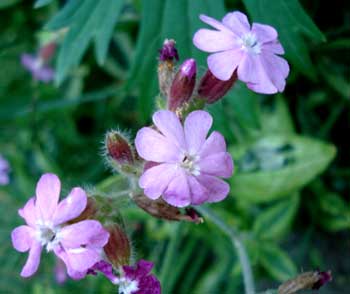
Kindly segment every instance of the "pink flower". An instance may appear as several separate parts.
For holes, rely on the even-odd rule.
[[[6,185],[8,184],[10,179],[9,180],[9,175],[10,167],[8,162],[1,154],[0,156],[0,185]]]
[[[153,267],[153,263],[145,260],[140,260],[134,267],[126,265],[122,266],[118,277],[116,274],[115,276],[113,268],[111,264],[105,261],[101,261],[95,264],[92,268],[88,270],[88,274],[96,275],[98,271],[105,275],[112,283],[119,286],[119,293],[126,294],[161,294],[161,287],[160,283],[156,277],[150,273]]]
[[[138,131],[135,142],[137,151],[141,158],[154,163],[144,172],[139,181],[140,187],[144,189],[145,195],[152,199],[156,199],[162,196],[165,201],[173,206],[182,207],[192,204],[197,205],[207,202],[217,202],[223,200],[229,192],[229,185],[218,177],[229,178],[233,171],[233,162],[230,154],[226,152],[226,145],[223,137],[219,132],[214,132],[206,139],[209,130],[212,124],[212,118],[210,114],[201,110],[190,112],[182,126],[177,116],[171,111],[162,110],[157,112],[153,115],[153,121],[158,131],[146,126]]]
[[[31,73],[34,80],[36,80],[44,82],[50,82],[54,77],[54,70],[45,64],[45,61],[39,56],[32,55],[30,54],[25,53],[21,55],[21,62],[24,68],[25,68]]]
[[[119,293],[130,294],[161,294],[161,287],[160,283],[156,277],[150,273],[153,267],[153,263],[145,260],[141,260],[134,266],[123,266],[123,275],[120,279],[119,286]]]
[[[109,234],[98,221],[92,220],[86,220],[76,223],[68,225],[67,222],[79,216],[83,211],[87,204],[87,197],[85,191],[78,187],[72,189],[69,195],[65,199],[58,203],[61,186],[60,181],[56,175],[52,174],[44,174],[37,183],[36,190],[36,196],[31,198],[22,209],[19,210],[19,215],[26,221],[27,225],[23,225],[16,228],[12,231],[12,242],[14,247],[17,251],[24,252],[29,251],[29,255],[27,261],[22,270],[21,276],[28,277],[32,275],[37,271],[40,261],[41,252],[44,246],[48,252],[53,251],[66,264],[67,270],[69,276],[76,279],[84,277],[88,269],[101,259],[100,253],[103,247],[108,242]]]
[[[272,26],[256,23],[250,26],[247,17],[242,13],[237,11],[232,13],[228,13],[220,22],[214,19],[204,15],[199,16],[201,20],[215,28],[217,30],[201,29],[196,32],[193,38],[194,45],[201,50],[212,53],[208,58],[208,66],[211,72],[219,79],[224,81],[229,80],[235,71],[237,70],[238,79],[246,83],[249,88],[254,91],[260,93],[270,94],[283,91],[285,87],[285,80],[289,73],[289,66],[287,62],[276,54],[284,54],[284,50],[278,40],[278,33]]]

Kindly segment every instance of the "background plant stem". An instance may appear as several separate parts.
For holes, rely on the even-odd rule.
[[[215,224],[226,234],[230,237],[232,243],[236,250],[242,269],[245,291],[246,294],[255,294],[255,289],[253,276],[249,259],[245,248],[237,232],[226,224],[218,215],[209,208],[205,206],[196,207],[196,210],[209,219]]]

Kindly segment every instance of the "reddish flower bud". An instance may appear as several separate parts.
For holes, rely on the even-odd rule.
[[[134,154],[132,148],[130,144],[124,135],[117,131],[111,131],[106,134],[105,143],[107,154],[113,161],[119,165],[132,164],[134,163]]]
[[[237,72],[235,71],[232,75],[230,79],[226,81],[223,81],[218,79],[212,74],[210,70],[208,70],[202,78],[200,82],[198,90],[198,94],[200,98],[205,99],[208,104],[211,104],[217,101],[225,95],[231,88],[237,79]]]
[[[173,61],[174,58],[177,62],[179,59],[179,58],[177,50],[175,46],[176,42],[172,39],[165,39],[163,46],[159,51],[160,55],[159,56],[159,60],[162,61]]]
[[[55,52],[56,48],[56,43],[54,42],[50,42],[52,43],[49,43],[40,48],[39,53],[40,58],[45,62],[49,61]]]
[[[112,264],[117,268],[124,265],[129,264],[130,254],[131,256],[131,251],[130,242],[126,233],[121,227],[121,226],[117,224],[113,224],[106,227],[110,235],[108,242],[104,247],[104,251],[106,255]]]
[[[183,214],[179,208],[172,206],[167,203],[161,198],[155,199],[157,200],[152,200],[142,194],[133,195],[133,199],[138,206],[146,212],[153,216],[157,218],[174,221],[185,221],[192,222],[197,224],[203,222],[203,220],[193,208],[187,209]]]
[[[171,85],[174,75],[174,71],[175,61],[179,60],[178,52],[175,46],[175,41],[166,39],[163,44],[163,48],[159,50],[160,56],[159,54],[158,75],[159,89],[163,96],[168,97]]]
[[[330,271],[326,272],[315,271],[311,271],[307,272],[301,274],[296,277],[285,282],[279,286],[278,290],[278,294],[293,294],[298,292],[302,290],[307,290],[318,289],[333,279]]]
[[[168,102],[168,109],[174,111],[181,106],[191,98],[194,88],[196,80],[196,61],[193,59],[187,59],[181,66],[179,70],[176,74],[172,82],[169,95]]]

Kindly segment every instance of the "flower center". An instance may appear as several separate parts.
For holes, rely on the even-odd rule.
[[[134,293],[139,290],[138,285],[138,281],[136,280],[131,280],[127,278],[123,277],[119,280],[119,291],[118,289],[119,294],[130,294]]]
[[[240,40],[241,48],[249,53],[258,54],[261,52],[261,46],[259,42],[257,40],[255,35],[251,33],[246,33],[248,34],[244,34]]]
[[[180,166],[186,170],[190,173],[196,176],[198,176],[200,173],[200,169],[197,163],[199,158],[199,156],[195,155],[185,154]]]
[[[44,221],[45,222],[39,222],[37,225],[36,236],[37,240],[41,243],[42,246],[46,246],[47,251],[51,251],[59,242],[59,241],[57,237],[59,231],[59,227],[55,227],[50,223],[48,223]]]

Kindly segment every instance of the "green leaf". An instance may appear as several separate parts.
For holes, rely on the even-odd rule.
[[[285,235],[290,227],[297,211],[299,204],[300,197],[298,193],[269,207],[264,209],[257,217],[255,220],[253,228],[253,232],[261,238],[264,239],[278,239]]]
[[[293,261],[288,255],[288,254],[272,243],[264,243],[260,248],[260,256],[259,254],[261,264],[268,273],[275,279],[282,282],[291,278],[297,274],[297,268]]]
[[[269,97],[269,99],[273,99],[273,102],[271,106],[263,106],[261,112],[261,120],[262,132],[266,134],[275,134],[279,133],[284,134],[292,134],[295,132],[294,129],[293,121],[286,102],[282,95],[276,95],[278,96]]]
[[[280,40],[285,49],[287,57],[298,70],[310,78],[316,78],[316,73],[311,60],[306,43],[302,37],[302,35],[306,35],[316,43],[324,42],[326,39],[322,32],[316,26],[297,0],[243,0],[244,3],[249,13],[255,22],[265,23],[273,26],[278,30]]]
[[[137,88],[140,94],[138,109],[140,114],[140,119],[144,122],[148,119],[152,110],[154,97],[158,95],[157,82],[157,58],[158,50],[161,46],[164,39],[175,39],[181,60],[191,57],[196,58],[199,68],[205,65],[205,54],[196,49],[192,43],[192,36],[196,30],[203,26],[199,19],[199,14],[203,13],[216,17],[222,17],[224,13],[224,6],[223,1],[207,0],[198,1],[184,0],[173,1],[171,0],[151,0],[147,1],[142,1],[142,12],[141,27],[137,43],[134,60],[129,73],[129,87]]]
[[[231,107],[234,116],[237,120],[241,127],[245,127],[255,129],[260,129],[260,123],[259,100],[260,96],[247,88],[243,83],[237,82],[232,89],[224,98]]]
[[[22,0],[1,0],[0,5],[0,9],[5,9],[16,4],[20,2]]]
[[[124,0],[119,0],[115,1],[108,1],[104,10],[106,13],[103,18],[101,18],[100,22],[97,27],[95,33],[95,42],[96,56],[99,64],[101,65],[104,63],[107,53],[109,43],[113,33],[114,28],[121,13],[122,9],[124,5]]]
[[[79,64],[91,41],[95,40],[96,55],[99,65],[103,63],[106,57],[109,42],[110,42],[115,24],[117,21],[123,6],[124,0],[106,0],[101,1],[87,0],[83,1],[69,1],[63,9],[47,24],[46,29],[55,30],[67,27],[69,28],[58,54],[55,80],[58,85],[64,80],[71,69]]]
[[[348,229],[350,228],[350,205],[339,195],[335,193],[327,192],[329,193],[324,193],[317,198],[317,210],[314,205],[312,207],[315,217],[320,224],[326,229],[332,231],[338,231]]]
[[[324,171],[336,154],[336,150],[334,146],[311,138],[293,135],[286,136],[282,135],[270,135],[262,138],[248,145],[238,145],[232,151],[235,160],[238,165],[237,172],[231,179],[232,189],[234,196],[243,201],[256,202],[266,202],[290,195],[307,184],[323,171]],[[246,163],[253,151],[256,153],[262,151],[260,161],[254,162],[252,171],[244,171],[245,165],[252,164],[251,162]],[[284,148],[290,149],[283,151],[277,151]]]
[[[53,1],[54,0],[37,0],[34,5],[34,8],[40,8],[47,5]]]

